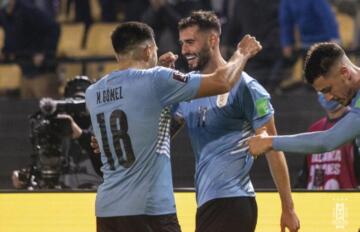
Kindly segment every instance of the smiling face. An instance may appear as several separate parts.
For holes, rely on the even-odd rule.
[[[209,38],[208,33],[200,31],[198,26],[191,26],[180,30],[179,35],[182,55],[186,58],[188,66],[190,70],[198,70],[202,71],[206,66],[209,62],[211,57],[211,51],[209,43]]]

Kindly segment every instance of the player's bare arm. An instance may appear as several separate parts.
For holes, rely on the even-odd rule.
[[[335,124],[332,128],[324,131],[310,132],[290,135],[274,136],[270,136],[263,132],[256,136],[249,139],[248,143],[250,151],[255,157],[273,149],[287,152],[304,154],[311,153],[320,153],[333,150],[351,140],[360,134],[360,119],[356,113],[349,113]]]
[[[266,156],[271,173],[274,181],[278,190],[280,196],[282,208],[281,221],[281,231],[285,231],[285,228],[288,228],[290,232],[294,232],[298,231],[300,227],[300,223],[298,218],[295,212],[294,206],[291,194],[290,180],[289,179],[288,169],[285,157],[283,153],[278,151],[271,151],[266,153]],[[267,133],[271,135],[277,135],[273,116],[263,127],[255,131],[258,133],[263,134]]]
[[[95,137],[96,136],[92,136],[91,138],[91,142],[90,144],[93,150],[94,154],[99,155],[100,155],[100,150],[99,145]]]
[[[252,155],[256,157],[260,155],[264,154],[272,150],[272,136],[269,136],[267,132],[268,131],[263,128],[262,128],[257,135],[252,137],[248,140],[249,150]]]

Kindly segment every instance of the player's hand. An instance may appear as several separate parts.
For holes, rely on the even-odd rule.
[[[257,41],[255,37],[249,35],[245,35],[239,43],[238,42],[237,48],[237,52],[238,52],[243,55],[247,58],[250,58],[254,56],[260,51],[262,50],[262,47],[259,41]]]
[[[91,136],[91,140],[90,145],[92,147],[94,154],[100,154],[99,144],[98,143],[95,137],[93,136]]]
[[[281,232],[285,232],[285,228],[289,228],[287,229],[291,232],[297,232],[300,228],[300,222],[294,210],[286,211],[288,210],[283,211],[281,217]]]
[[[160,66],[171,68],[175,68],[175,63],[179,56],[171,52],[167,52],[159,57],[158,64]]]
[[[79,126],[70,115],[66,114],[59,114],[58,113],[57,118],[62,119],[68,119],[71,123],[72,133],[72,137],[73,139],[77,139],[81,136],[82,132],[82,130]]]
[[[19,180],[19,170],[14,170],[12,173],[12,178],[11,176],[13,186],[18,189],[22,188],[27,184],[24,182]]]
[[[249,148],[250,153],[254,156],[256,157],[262,154],[264,154],[271,150],[272,146],[272,140],[270,136],[268,134],[264,128],[258,135],[252,137],[247,141]]]

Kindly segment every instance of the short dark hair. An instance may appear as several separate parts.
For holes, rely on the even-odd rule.
[[[338,44],[329,42],[323,42],[315,44],[311,47],[307,53],[305,60],[304,71],[305,78],[308,83],[313,84],[315,80],[321,76],[325,76],[337,61],[342,58],[345,53],[344,51]]]
[[[221,32],[221,24],[219,19],[214,12],[210,11],[205,11],[199,10],[201,11],[193,11],[189,17],[184,18],[179,21],[178,26],[179,31],[180,31],[189,27],[194,26],[198,26],[201,31],[211,30],[215,30],[220,36]]]
[[[118,25],[114,30],[111,35],[112,45],[114,50],[117,54],[122,53],[127,53],[127,52],[143,42],[149,40],[154,40],[154,33],[152,28],[145,23],[137,22],[126,22]]]

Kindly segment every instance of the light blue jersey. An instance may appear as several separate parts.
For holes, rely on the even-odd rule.
[[[103,165],[101,169],[104,174],[104,182],[99,186],[96,199],[96,216],[103,217],[138,215],[158,215],[176,213],[173,191],[170,158],[170,144],[169,127],[171,115],[169,105],[193,98],[196,94],[200,85],[200,75],[192,74],[185,75],[167,68],[156,67],[148,70],[129,69],[111,73],[89,87],[86,92],[86,103],[90,113],[95,135],[100,147],[102,161]]]
[[[198,207],[213,199],[219,198],[243,196],[256,196],[249,176],[249,172],[253,163],[253,158],[247,151],[245,144],[247,138],[254,134],[255,129],[263,126],[273,115],[273,110],[270,100],[270,96],[266,91],[259,83],[244,72],[240,80],[230,92],[228,96],[216,96],[198,99],[187,102],[180,103],[178,107],[175,111],[175,117],[182,117],[186,121],[196,161],[195,183]]]
[[[354,98],[353,98],[351,103],[350,105],[351,109],[350,112],[358,114],[360,114],[360,89],[356,94]]]

